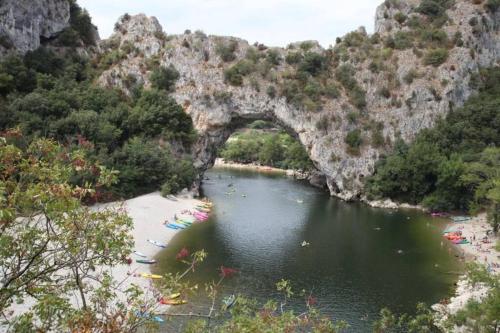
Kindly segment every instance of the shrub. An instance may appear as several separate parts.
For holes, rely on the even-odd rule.
[[[314,76],[318,75],[325,70],[327,63],[326,57],[320,54],[312,52],[307,52],[304,57],[299,66],[299,71],[308,73]]]
[[[251,61],[247,60],[242,60],[225,70],[224,74],[225,78],[225,81],[234,86],[241,86],[243,83],[243,77],[249,74],[255,70],[255,66]]]
[[[302,61],[303,57],[301,53],[299,52],[291,52],[286,55],[285,60],[287,63],[291,65],[300,63]]]
[[[394,16],[394,18],[398,23],[402,24],[406,21],[407,17],[406,15],[401,12],[397,12]]]
[[[278,66],[281,62],[282,59],[281,56],[277,50],[276,50],[270,49],[272,50],[268,50],[266,54],[266,59],[270,64],[274,66]]]
[[[359,149],[363,141],[362,142],[361,132],[358,128],[349,132],[348,133],[345,138],[345,142],[348,146],[348,153],[352,154],[354,155],[359,153]]]
[[[234,53],[236,50],[238,46],[238,42],[234,40],[232,40],[226,43],[222,42],[218,43],[217,47],[216,48],[216,52],[221,58],[224,62],[230,62],[236,59],[236,57]]]
[[[271,98],[275,98],[276,96],[276,90],[275,86],[271,85],[269,85],[266,91],[267,95]]]
[[[428,51],[424,58],[424,64],[427,65],[431,65],[435,67],[439,66],[447,60],[448,56],[448,52],[447,50],[442,48],[437,48],[439,49],[435,49]]]
[[[442,1],[434,0],[422,0],[419,6],[416,10],[420,13],[428,16],[435,17],[442,15],[445,9],[443,7],[440,3]]]
[[[176,81],[180,78],[180,74],[171,63],[168,67],[161,67],[154,70],[153,71],[150,76],[150,80],[153,88],[167,90],[165,91],[171,92],[175,89],[175,85]]]
[[[413,43],[412,42],[412,38],[410,33],[401,31],[398,31],[394,36],[394,48],[397,49],[401,50],[406,49],[412,47]]]

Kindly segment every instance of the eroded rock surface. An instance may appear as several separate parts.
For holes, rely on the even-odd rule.
[[[53,37],[69,26],[70,14],[70,5],[68,0],[2,0],[0,3],[0,56],[10,50],[14,50],[24,54],[28,51],[37,49],[40,45],[42,39],[48,39]]]

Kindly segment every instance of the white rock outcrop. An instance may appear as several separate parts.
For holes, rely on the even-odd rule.
[[[28,51],[37,49],[40,45],[42,39],[50,39],[69,26],[70,12],[70,5],[68,0],[2,0],[0,3],[0,55],[4,54],[9,50],[14,50],[24,54]]]

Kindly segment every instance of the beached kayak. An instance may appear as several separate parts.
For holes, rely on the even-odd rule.
[[[142,273],[139,275],[145,278],[156,279],[161,279],[164,278],[160,275],[153,274],[147,273]]]
[[[134,251],[133,253],[140,257],[146,258],[147,256],[144,254],[138,251]]]
[[[187,302],[186,300],[170,299],[163,299],[163,297],[160,301],[161,304],[170,305],[178,305],[187,304]]]
[[[155,264],[156,262],[156,260],[152,259],[137,259],[136,261],[137,263],[148,264]]]
[[[148,239],[147,241],[154,245],[162,248],[166,248],[166,244],[160,242],[155,240]]]

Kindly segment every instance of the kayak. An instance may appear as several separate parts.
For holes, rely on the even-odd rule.
[[[186,300],[168,299],[162,298],[160,301],[161,304],[170,305],[178,305],[187,304],[187,302]]]
[[[196,221],[194,220],[188,220],[180,219],[176,219],[176,221],[174,222],[188,225],[190,225],[194,222]]]
[[[174,293],[166,297],[168,299],[174,299],[178,298],[181,294],[182,293]]]
[[[155,240],[148,239],[147,241],[154,245],[162,248],[166,248],[166,244],[159,242]]]
[[[180,229],[185,229],[187,226],[183,224],[176,222],[172,222],[168,224],[176,227]]]
[[[137,264],[138,263],[147,264],[155,264],[156,262],[156,260],[152,259],[136,259]]]
[[[223,304],[223,309],[226,310],[233,306],[236,300],[236,298],[234,294],[231,295],[227,297],[222,300]]]
[[[209,213],[210,211],[211,210],[206,208],[200,207],[196,207],[196,210],[201,211],[199,212]]]
[[[160,275],[153,274],[147,273],[142,273],[139,275],[145,278],[157,279],[161,279],[164,278]]]
[[[133,253],[140,257],[146,258],[147,256],[144,254],[138,251],[134,251]]]
[[[206,213],[197,211],[193,213],[193,216],[207,217],[210,216]]]
[[[192,215],[177,215],[176,218],[177,219],[189,222],[193,222],[197,219]]]
[[[176,227],[176,226],[169,224],[164,225],[168,228],[175,230],[177,230],[181,229],[180,227]]]
[[[153,315],[149,313],[147,313],[136,311],[136,316],[142,318],[150,318],[154,321],[160,323],[164,322],[164,321],[161,317]]]
[[[172,195],[167,195],[166,198],[172,201],[178,201],[176,197]]]

